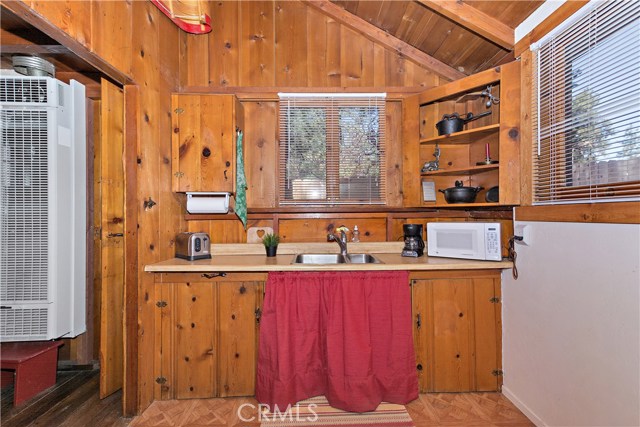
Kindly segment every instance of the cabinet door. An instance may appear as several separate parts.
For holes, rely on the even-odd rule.
[[[431,346],[432,390],[445,392],[456,391],[469,391],[474,389],[472,385],[473,343],[472,328],[473,314],[470,309],[472,305],[472,291],[469,279],[442,279],[430,281],[431,301],[427,304],[432,312],[429,316],[431,320],[430,337]]]
[[[412,280],[413,311],[414,319],[414,336],[420,392],[450,392],[499,390],[501,378],[496,375],[501,363],[500,354],[500,305],[497,301],[500,283],[498,278],[482,277],[427,279]]]
[[[235,396],[252,396],[255,392],[255,385],[257,350],[257,309],[261,306],[263,287],[263,282],[251,281],[227,281],[218,283],[219,345],[219,362],[218,367],[219,387],[218,396],[222,397]]]
[[[473,289],[475,349],[475,391],[491,391],[500,390],[502,383],[502,360],[501,356],[502,352],[501,343],[502,339],[501,312],[501,293],[500,279],[482,278],[473,278],[471,285]]]
[[[235,184],[235,161],[236,115],[241,114],[239,104],[234,95],[181,95],[172,95],[172,117],[173,121],[172,154],[173,191],[224,191],[233,192]]]
[[[157,400],[192,398],[208,398],[216,396],[217,384],[216,368],[217,364],[216,306],[215,301],[215,285],[208,283],[158,283],[155,289],[157,312],[156,310],[155,362],[148,361],[156,366],[155,375],[156,388],[154,395]]]
[[[173,328],[174,335],[175,391],[175,399],[216,397],[217,382],[216,367],[218,362],[216,352],[218,345],[216,341],[216,319],[215,286],[210,283],[186,283],[175,286],[175,304]]]

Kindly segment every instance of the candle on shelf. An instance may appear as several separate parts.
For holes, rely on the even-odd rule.
[[[490,148],[489,143],[486,143],[486,160],[489,161],[491,157],[490,156]]]

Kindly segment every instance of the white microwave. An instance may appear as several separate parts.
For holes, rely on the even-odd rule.
[[[498,261],[502,261],[501,248],[501,228],[500,223],[462,222],[437,222],[427,224],[427,244],[429,256]]]

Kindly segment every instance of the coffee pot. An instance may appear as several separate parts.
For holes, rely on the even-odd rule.
[[[423,228],[422,224],[404,224],[403,227],[404,237],[404,241],[405,245],[402,251],[401,255],[407,257],[419,257],[423,255],[425,246],[424,242],[422,238]]]

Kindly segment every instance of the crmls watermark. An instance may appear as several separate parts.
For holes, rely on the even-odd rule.
[[[319,418],[315,410],[318,405],[314,403],[311,403],[306,405],[294,404],[296,405],[288,405],[284,411],[281,411],[277,404],[273,409],[269,405],[263,404],[258,404],[257,408],[258,412],[257,416],[259,421],[273,422],[276,421],[299,421],[314,422]],[[244,422],[250,422],[255,421],[256,416],[254,415],[247,417],[242,413],[243,409],[250,408],[252,413],[256,410],[256,405],[249,403],[244,403],[238,408],[237,413],[240,420]],[[304,410],[300,411],[302,407]]]

